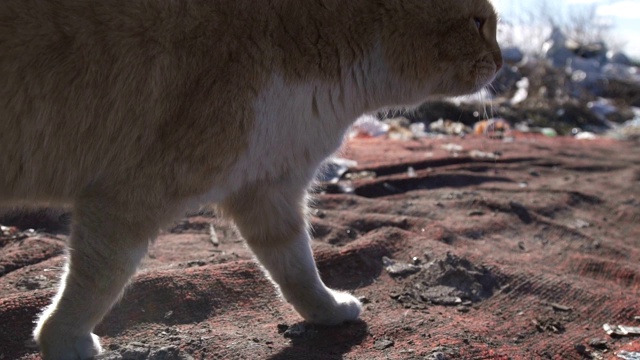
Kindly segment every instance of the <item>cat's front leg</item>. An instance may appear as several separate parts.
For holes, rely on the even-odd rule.
[[[268,186],[260,185],[245,188],[226,202],[223,207],[226,212],[231,214],[243,236],[272,281],[276,284],[282,295],[304,319],[312,323],[334,325],[357,319],[361,311],[361,304],[355,297],[347,293],[329,289],[321,280],[313,258],[305,217],[306,201],[306,193],[305,188],[289,183]]]
[[[98,337],[91,332],[122,294],[123,288],[135,271],[139,262],[146,252],[149,240],[157,233],[157,221],[148,215],[151,211],[134,210],[124,202],[94,194],[86,194],[74,206],[73,221],[69,243],[69,257],[59,290],[52,302],[42,313],[34,331],[34,337],[45,360],[73,360],[90,359],[101,352],[101,348]]]

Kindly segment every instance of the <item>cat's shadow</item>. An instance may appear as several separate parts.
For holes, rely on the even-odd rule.
[[[340,359],[355,346],[360,344],[368,337],[368,325],[362,319],[336,326],[328,326],[310,325],[303,322],[292,325],[289,329],[290,334],[283,334],[291,339],[291,345],[268,358],[268,360],[285,360],[296,359],[315,360]]]

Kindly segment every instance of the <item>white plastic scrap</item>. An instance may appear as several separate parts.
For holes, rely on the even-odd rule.
[[[597,135],[591,132],[582,131],[584,132],[579,132],[573,137],[577,140],[593,140],[597,139]]]
[[[321,169],[317,175],[317,180],[325,182],[337,183],[340,179],[348,170],[357,166],[358,165],[357,161],[342,158],[334,157],[325,161],[321,167]]]
[[[365,114],[358,118],[352,126],[349,136],[352,138],[356,137],[363,136],[377,137],[385,135],[389,132],[389,125],[379,120],[374,116]]]
[[[457,144],[449,143],[450,144],[445,144],[441,146],[441,148],[448,152],[455,153],[461,152],[465,149],[463,147]]]
[[[616,354],[618,358],[625,360],[640,360],[640,352],[634,352],[624,351],[620,351],[620,352]]]
[[[515,105],[527,99],[528,95],[528,91],[530,84],[529,79],[525,77],[524,77],[516,83],[517,90],[511,100],[511,104]]]
[[[603,328],[608,335],[628,336],[631,335],[640,335],[640,327],[636,327],[620,325],[616,325],[604,324]]]

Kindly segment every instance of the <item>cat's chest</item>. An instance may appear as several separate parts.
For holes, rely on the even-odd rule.
[[[339,109],[345,100],[340,87],[329,84],[291,84],[275,76],[256,98],[253,104],[254,121],[248,139],[248,144],[245,151],[241,153],[225,178],[222,188],[232,191],[246,184],[264,181],[271,181],[290,178],[296,181],[309,181],[319,164],[339,147],[351,119],[345,119]]]

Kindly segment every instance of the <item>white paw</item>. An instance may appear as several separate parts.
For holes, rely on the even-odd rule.
[[[40,347],[43,360],[80,360],[91,359],[102,352],[98,336],[94,334],[90,333],[85,335],[68,338],[70,337],[55,336],[45,337],[39,336],[37,341]]]
[[[337,325],[347,321],[352,321],[358,318],[362,310],[362,306],[359,300],[350,294],[328,289],[326,295],[316,299],[316,303],[302,311],[299,310],[300,314],[308,321],[312,323],[326,325]],[[296,311],[300,308],[296,306]]]

